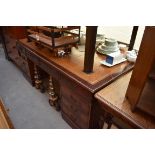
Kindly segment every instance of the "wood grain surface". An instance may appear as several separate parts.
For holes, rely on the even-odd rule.
[[[153,118],[146,114],[140,111],[138,111],[132,112],[131,109],[129,102],[125,97],[125,95],[131,76],[131,71],[114,82],[97,93],[96,92],[95,96],[99,102],[100,106],[114,116],[119,118],[130,125],[134,128],[155,128],[155,121]]]
[[[135,110],[139,101],[141,95],[146,82],[147,82],[149,74],[151,71],[153,64],[154,66],[155,58],[155,42],[154,44],[155,36],[155,26],[147,26],[145,29],[143,37],[139,51],[139,52],[135,66],[133,72],[129,85],[126,96],[127,96],[130,102],[133,111],[134,110]]]
[[[4,106],[1,97],[0,99],[0,129],[7,129],[14,128],[12,123],[8,115],[7,114],[6,110]]]
[[[95,53],[94,64],[94,71],[90,74],[88,74],[83,71],[84,59],[84,52],[76,51],[78,50],[73,50],[71,54],[67,56],[63,57],[56,57],[52,51],[44,47],[37,46],[34,42],[27,42],[27,39],[23,39],[17,42],[18,48],[22,48],[21,53],[25,52],[27,59],[31,60],[34,64],[38,66],[58,81],[60,85],[60,95],[59,99],[60,99],[61,112],[64,119],[70,124],[72,128],[98,128],[95,122],[97,115],[93,105],[95,104],[94,99],[94,94],[99,90],[103,88],[110,83],[133,68],[133,64],[126,62],[115,66],[111,68],[103,66],[100,63],[101,60],[105,59],[105,56]]]
[[[64,37],[56,38],[55,37],[55,42],[54,47],[56,48],[57,47],[61,47],[65,45],[77,43],[78,41],[79,40],[75,38],[75,39],[71,36],[62,36]],[[52,48],[53,47],[52,40],[52,39],[48,37],[49,38],[45,37],[39,35],[39,42],[40,42]],[[36,35],[35,34],[31,34],[30,36],[29,34],[29,38],[33,39],[31,40],[36,40]]]
[[[95,53],[93,73],[89,74],[87,74],[83,71],[84,59],[84,52],[78,52],[74,51],[68,56],[62,58],[56,57],[55,58],[54,53],[49,50],[45,48],[40,48],[37,46],[32,42],[27,42],[26,38],[19,41],[24,47],[31,50],[31,54],[32,54],[37,57],[40,56],[40,59],[45,59],[42,61],[44,61],[50,65],[52,64],[56,66],[57,66],[57,68],[69,76],[70,78],[78,80],[78,82],[88,89],[90,89],[92,93],[93,92],[97,91],[97,90],[111,82],[121,75],[127,72],[133,68],[133,64],[128,63],[130,62],[125,62],[110,68],[102,65],[101,66],[100,61],[105,59],[105,56]]]

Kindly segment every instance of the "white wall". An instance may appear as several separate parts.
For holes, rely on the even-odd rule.
[[[99,26],[98,29],[98,33],[101,34],[105,34],[105,37],[108,38],[113,38],[119,41],[126,42],[124,43],[129,43],[130,41],[131,34],[132,32],[132,28],[134,27],[130,26]],[[134,48],[136,49],[140,49],[139,48],[143,34],[145,26],[144,28],[144,26],[140,26],[137,34],[137,38],[136,39]],[[85,27],[81,27],[83,28],[81,29],[85,31]]]

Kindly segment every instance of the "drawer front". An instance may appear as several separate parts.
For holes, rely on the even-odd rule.
[[[33,62],[37,65],[39,65],[39,58],[38,58],[34,55],[30,54],[30,52],[26,49],[25,48],[26,54],[26,55],[31,61],[32,59],[32,63]]]
[[[25,60],[27,60],[26,57],[26,55],[25,48],[24,48],[18,43],[17,42],[16,47],[20,56]]]
[[[61,86],[61,106],[62,112],[63,112],[67,115],[70,120],[71,121],[76,124],[81,128],[88,128],[90,117],[91,105],[92,104],[80,95],[75,92],[72,91]]]
[[[54,67],[50,66],[43,61],[44,60],[39,60],[39,62],[38,66],[48,73],[54,78],[58,80],[60,80],[60,74]]]
[[[67,78],[64,76],[63,75],[61,80],[62,81],[60,81],[63,88],[64,89],[65,89],[72,92],[72,93],[77,94],[83,98],[85,100],[89,102],[91,102],[93,95],[92,93],[81,86],[74,81],[72,81],[72,80]]]
[[[53,67],[49,65],[45,62],[43,61],[45,60],[39,59],[41,58],[34,56],[36,55],[30,54],[31,53],[27,50],[29,49],[25,49],[26,51],[26,55],[31,61],[35,63],[35,65],[37,65],[38,66],[46,72],[48,73],[54,78],[58,80],[60,79],[60,75],[58,71]]]
[[[81,110],[87,115],[88,115],[90,108],[91,102],[90,104],[89,99],[87,100],[80,95],[75,92],[77,91],[72,91],[63,87],[62,85],[61,88],[61,93],[62,97],[64,97],[66,99],[72,104],[72,103],[78,106],[80,106]]]
[[[18,53],[16,47],[16,40],[8,40],[10,41],[6,41],[6,46],[8,54],[11,53],[15,52]]]
[[[72,103],[69,101],[64,97],[62,97],[61,100],[61,112],[66,114],[68,116],[69,120],[70,121],[76,124],[81,128],[88,128],[89,120],[89,114],[88,114],[81,109],[80,105],[79,105]]]
[[[27,62],[23,60],[21,65],[23,66],[21,66],[23,71],[24,72],[30,77],[30,73],[29,68]]]
[[[30,77],[30,73],[28,65],[26,53],[26,49],[18,43],[17,42],[16,46],[18,50],[18,53],[21,59],[21,63],[20,61],[21,66],[20,67],[25,74],[26,72],[26,75]]]

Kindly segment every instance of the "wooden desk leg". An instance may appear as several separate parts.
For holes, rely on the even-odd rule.
[[[112,118],[114,117],[112,115],[108,114],[107,115],[107,121],[106,119],[108,126],[107,128],[110,129],[113,123]]]
[[[106,112],[105,112],[103,116],[103,120],[102,121],[103,129],[106,122],[108,126],[107,125],[107,129],[110,129],[113,123],[112,118],[114,117],[112,115]]]
[[[35,85],[36,89],[40,89],[41,88],[42,80],[40,78],[39,72],[37,67],[38,66],[34,65],[34,73]]]
[[[58,102],[58,96],[55,94],[54,89],[52,78],[52,76],[50,76],[49,79],[49,93],[48,91],[49,97],[49,104],[52,106],[56,106],[57,107],[56,103],[57,104],[58,104],[57,100]]]

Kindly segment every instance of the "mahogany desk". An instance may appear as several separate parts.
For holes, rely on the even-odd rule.
[[[121,120],[132,128],[155,128],[155,120],[151,117],[144,113],[140,111],[131,112],[131,108],[129,103],[127,99],[125,97],[126,92],[129,82],[131,76],[131,72],[130,72],[125,75],[124,75],[111,84],[106,87],[95,94],[95,97],[98,101],[100,108],[111,116],[111,118],[114,117],[121,119]],[[103,119],[106,120],[106,118]]]
[[[27,39],[23,39],[17,42],[17,48],[20,53],[25,55],[27,60],[34,64],[38,66],[49,74],[58,81],[60,88],[58,93],[61,109],[62,117],[70,124],[72,128],[97,128],[96,119],[97,121],[97,113],[95,110],[95,101],[94,94],[101,89],[116,79],[121,75],[127,72],[133,68],[133,66],[127,62],[117,65],[111,68],[105,67],[100,64],[100,60],[102,60],[106,57],[98,54],[95,54],[94,66],[93,73],[89,74],[84,73],[83,70],[84,56],[84,52],[80,52],[74,51],[68,56],[61,58],[55,57],[53,52],[52,52],[46,48],[42,47],[42,48],[37,46],[32,42],[27,42]],[[31,70],[30,76],[32,80],[34,80],[33,76],[32,69]]]

